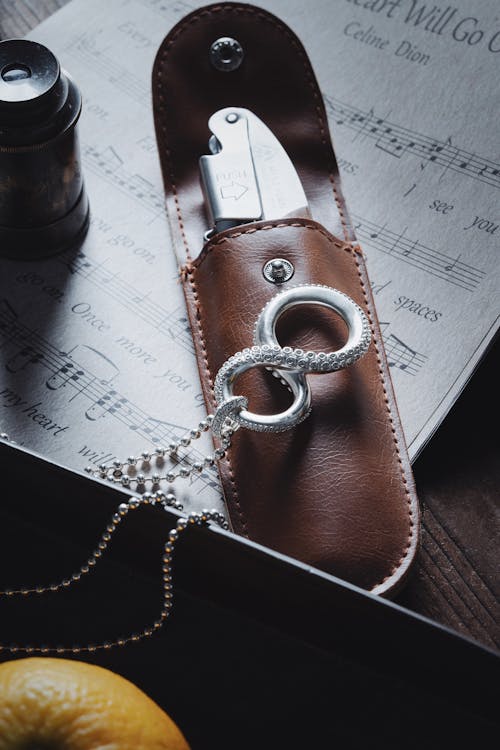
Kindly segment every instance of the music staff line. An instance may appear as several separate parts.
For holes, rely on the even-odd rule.
[[[194,352],[190,328],[184,311],[178,308],[174,311],[169,313],[137,290],[131,285],[119,278],[118,274],[112,272],[105,268],[105,261],[99,264],[80,252],[76,258],[67,261],[62,255],[59,262],[67,266],[72,273],[78,273],[95,285],[99,288],[104,289],[117,301],[122,304],[136,316],[141,318],[172,340],[180,344],[191,353]],[[386,348],[391,354],[390,366],[395,366],[411,375],[415,375],[427,358],[414,350],[393,334],[383,336]]]
[[[122,65],[118,64],[113,56],[109,55],[105,49],[99,49],[95,40],[90,32],[86,32],[71,41],[67,48],[72,51],[87,67],[91,67],[100,78],[104,77],[113,85],[142,106],[149,105],[150,95],[148,88],[143,81]]]
[[[387,329],[390,323],[381,321],[380,326],[383,333],[384,345],[387,361],[389,368],[394,367],[404,373],[415,377],[427,360],[427,356],[415,350],[393,333],[388,334]]]
[[[398,234],[385,226],[381,227],[360,217],[352,215],[357,223],[358,235],[382,251],[392,255],[445,281],[468,291],[474,291],[486,274],[461,260],[459,256],[455,258],[428,247],[416,240],[410,240],[405,236],[406,230]],[[129,172],[124,168],[122,160],[111,146],[99,151],[87,144],[83,148],[85,165],[100,177],[120,190],[157,216],[164,211],[163,198],[159,196],[153,185],[136,173]]]
[[[137,317],[142,319],[171,341],[176,343],[190,353],[195,353],[190,328],[185,311],[181,308],[177,308],[172,311],[168,311],[152,300],[147,293],[143,293],[121,278],[118,273],[109,270],[105,267],[106,259],[99,264],[81,251],[74,257],[62,254],[57,261],[66,266],[72,274],[78,274],[106,293]]]
[[[354,228],[359,239],[366,241],[367,245],[387,254],[397,258],[452,285],[470,292],[475,291],[481,282],[486,276],[486,272],[475,268],[461,260],[459,255],[454,258],[427,246],[417,240],[413,240],[406,237],[406,228],[399,232],[388,229],[386,225],[380,226],[353,213]]]
[[[153,445],[163,445],[172,440],[177,440],[188,432],[185,428],[150,416],[113,387],[111,380],[104,381],[68,354],[60,351],[42,337],[36,329],[31,329],[17,320],[9,304],[3,299],[0,303],[0,338],[4,339],[3,345],[15,344],[17,352],[3,364],[9,372],[18,372],[31,365],[42,365],[50,374],[45,383],[48,389],[53,391],[68,385],[74,392],[69,401],[73,401],[78,395],[85,398],[92,403],[84,414],[89,421],[95,421],[109,415]],[[205,487],[219,487],[216,479],[206,472],[192,477],[192,482],[200,482]],[[196,460],[203,461],[203,454],[193,447],[191,451]]]
[[[496,188],[500,188],[500,164],[490,159],[455,146],[449,138],[443,141],[408,129],[375,114],[373,108],[367,111],[359,109],[328,95],[324,95],[326,107],[336,125],[345,126],[355,131],[357,137],[361,136],[375,141],[375,146],[391,156],[400,159],[408,153],[422,159],[422,169],[428,162],[443,167],[444,172],[450,170]]]
[[[356,134],[373,139],[376,146],[393,157],[399,158],[409,153],[422,159],[424,164],[431,163],[472,178],[494,187],[500,188],[500,163],[458,147],[451,143],[451,139],[441,140],[408,129],[376,114],[374,110],[362,110],[326,94],[323,94],[326,106],[337,125],[344,125],[354,130]],[[98,48],[95,41],[89,33],[85,33],[69,45],[83,61],[97,70],[101,76],[104,71],[109,81],[142,105],[149,102],[149,90],[142,80],[138,78],[125,68],[117,64],[114,59]],[[157,9],[161,11],[173,10],[173,6],[163,5]],[[150,7],[155,4],[146,4]]]
[[[126,169],[123,161],[114,148],[110,145],[100,150],[85,142],[82,146],[82,156],[85,167],[109,184],[113,186],[151,212],[156,217],[163,214],[165,210],[163,195],[151,182],[136,172],[132,172]]]

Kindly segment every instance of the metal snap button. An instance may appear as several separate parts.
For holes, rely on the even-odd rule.
[[[210,60],[214,68],[222,72],[231,72],[239,68],[243,60],[244,54],[243,48],[236,39],[229,37],[221,37],[211,44],[210,51]]]
[[[283,283],[289,280],[294,275],[294,265],[289,261],[282,258],[274,258],[266,263],[263,268],[263,275],[269,282],[277,284]]]

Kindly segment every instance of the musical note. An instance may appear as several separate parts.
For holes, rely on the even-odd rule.
[[[25,369],[28,365],[39,363],[43,358],[43,354],[35,350],[30,346],[26,346],[18,352],[6,362],[5,366],[8,371],[12,373],[17,373]]]
[[[426,357],[418,352],[407,344],[401,339],[392,333],[384,337],[384,343],[388,364],[390,368],[394,367],[407,374],[415,376],[425,362]]]
[[[139,305],[145,302],[150,296],[150,292],[149,291],[146,293],[142,294],[138,294],[132,298],[132,302]]]
[[[430,162],[434,162],[437,160],[439,153],[443,150],[444,146],[440,144],[436,143],[432,143],[429,148],[429,152],[428,161]]]
[[[129,403],[127,398],[119,395],[116,390],[110,390],[105,393],[93,403],[91,407],[85,411],[85,415],[88,420],[94,421],[103,417],[107,414],[115,415],[119,412]]]
[[[494,167],[490,165],[483,165],[480,170],[479,175],[481,176],[485,175],[486,177],[489,173],[492,177],[496,177],[495,178],[500,176],[500,167]]]
[[[113,147],[107,146],[100,150],[85,142],[82,146],[83,160],[86,168],[98,175],[103,180],[119,190],[147,210],[153,213],[154,218],[164,211],[164,202],[161,188],[156,188],[151,182],[141,175],[127,169],[124,162]]]
[[[402,253],[405,258],[409,258],[412,254],[414,250],[418,248],[418,240],[414,240],[411,246],[403,247],[402,252]]]
[[[356,134],[353,140],[365,135],[370,129],[370,123],[374,121],[375,114],[372,108],[366,113],[362,114],[356,113],[351,117],[352,121],[356,123],[356,127],[354,129],[356,130]],[[358,128],[358,124],[362,126]]]
[[[441,181],[449,170],[451,170],[456,161],[459,156],[459,150],[452,142],[451,137],[448,137],[445,142],[446,154],[447,158],[440,176],[438,181]],[[459,166],[464,169],[465,164]]]
[[[386,127],[382,135],[375,141],[375,146],[386,153],[399,159],[403,156],[409,146],[409,142],[407,140],[403,140],[401,137],[393,133],[392,127]]]
[[[400,234],[394,237],[391,246],[387,250],[388,254],[392,254],[396,249],[401,252],[402,246],[401,242],[407,230],[407,227],[405,227]],[[403,256],[408,257],[403,248],[402,252]]]
[[[92,152],[98,161],[99,166],[108,174],[115,174],[123,165],[123,161],[112,146],[108,146],[100,152],[99,152],[92,148]]]
[[[459,261],[461,254],[459,254],[455,260],[454,259],[453,263],[448,264],[445,266],[445,270],[450,273],[451,272],[453,271]]]
[[[68,269],[72,275],[77,274],[75,273],[80,272],[86,268],[90,267],[90,263],[84,260],[85,257],[83,253],[79,253],[76,257],[67,257],[64,262],[64,264]]]
[[[49,390],[57,390],[67,384],[69,380],[76,382],[85,375],[83,370],[77,370],[72,362],[65,362],[55,373],[46,380],[46,385]]]
[[[156,326],[157,330],[163,333],[168,333],[172,340],[184,342],[187,348],[192,348],[192,341],[191,328],[188,320],[184,312],[177,308],[173,311],[165,316]]]
[[[139,431],[147,436],[155,444],[167,443],[169,441],[180,439],[185,433],[185,429],[166,421],[150,417],[146,417],[140,424],[132,424],[128,427],[133,431]]]
[[[104,269],[105,262],[104,260],[100,267],[101,272],[102,270],[101,277],[101,284],[105,285],[109,284],[119,275],[118,272],[114,272],[114,273]]]

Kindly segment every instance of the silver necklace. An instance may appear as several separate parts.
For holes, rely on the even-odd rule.
[[[106,550],[115,530],[130,513],[143,505],[183,510],[172,491],[164,492],[162,487],[203,472],[225,457],[234,434],[240,427],[262,432],[279,432],[292,428],[308,416],[311,408],[311,392],[305,374],[333,372],[351,365],[367,352],[371,339],[370,325],[364,312],[350,297],[335,289],[319,285],[305,285],[289,288],[275,295],[259,314],[254,331],[254,346],[232,355],[221,367],[216,377],[214,386],[217,408],[214,414],[206,417],[184,437],[164,447],[156,447],[153,452],[146,449],[140,455],[94,467],[87,467],[86,471],[92,476],[138,493],[120,503],[94,549],[84,564],[68,577],[56,583],[38,585],[0,591],[0,597],[37,596],[62,590],[76,584],[94,569]],[[100,643],[89,643],[85,645],[36,645],[0,644],[0,651],[29,654],[54,652],[58,654],[90,652],[125,645],[151,636],[161,628],[170,615],[173,604],[172,557],[178,537],[190,527],[214,523],[227,530],[228,524],[223,514],[216,510],[203,510],[179,518],[174,528],[169,531],[162,555],[163,602],[159,617],[143,630]],[[275,332],[277,321],[284,312],[294,306],[313,303],[329,307],[342,317],[348,328],[348,340],[341,349],[330,353],[307,351],[279,345]],[[248,398],[233,394],[234,384],[239,375],[252,367],[264,367],[272,371],[289,389],[294,397],[292,405],[283,412],[273,415],[261,415],[248,411]],[[210,430],[220,445],[201,461],[193,461],[184,451],[205,432]],[[6,433],[0,433],[0,439],[10,440]],[[167,470],[164,465],[167,461],[172,465]]]
[[[210,430],[214,420],[214,415],[209,415],[187,434],[178,440],[170,442],[167,447],[158,446],[153,451],[145,450],[137,457],[131,455],[124,461],[116,460],[111,464],[100,464],[98,468],[89,465],[84,471],[95,477],[144,493],[147,489],[156,490],[166,483],[170,485],[178,479],[186,479],[193,475],[202,473],[205,469],[213,467],[219,459],[223,459],[229,447],[231,438],[235,428],[228,424],[223,427],[224,434],[221,438],[221,446],[201,461],[190,461],[187,456],[182,456],[183,449],[188,448],[192,442],[200,438],[201,434]],[[174,465],[167,471],[160,471],[156,468],[150,471],[154,464],[162,466],[169,458]],[[170,493],[170,504],[178,509],[182,509],[182,505],[177,504]]]
[[[186,436],[164,448],[156,448],[154,454],[144,450],[140,459],[131,456],[124,462],[116,461],[110,466],[102,464],[96,471],[93,467],[87,467],[87,473],[123,487],[134,487],[144,492],[138,497],[131,497],[120,504],[108,523],[95,548],[80,568],[67,577],[57,582],[0,591],[0,597],[39,596],[49,592],[54,593],[68,588],[93,571],[109,545],[113,534],[120,524],[131,512],[144,505],[156,506],[166,510],[171,507],[181,511],[183,506],[172,492],[166,493],[159,488],[163,480],[170,484],[179,478],[187,478],[193,473],[201,473],[205,467],[212,467],[216,461],[225,457],[235,426],[228,423],[222,431],[221,446],[202,462],[192,462],[182,465],[178,471],[172,470],[162,475],[156,471],[150,477],[136,471],[138,464],[150,467],[154,461],[163,463],[166,456],[178,461],[180,448],[185,448],[209,429],[214,417],[210,415]],[[192,512],[186,517],[179,518],[175,526],[168,533],[162,556],[163,602],[158,618],[142,630],[99,643],[88,643],[84,645],[40,645],[0,644],[0,651],[32,655],[38,653],[45,655],[49,653],[68,654],[89,653],[142,640],[151,636],[162,627],[169,616],[173,605],[172,560],[176,542],[182,533],[192,526],[201,526],[215,523],[226,530],[229,526],[223,514],[216,510],[207,510]],[[0,433],[0,440],[16,443],[5,433]],[[151,492],[143,491],[149,485],[157,491]]]

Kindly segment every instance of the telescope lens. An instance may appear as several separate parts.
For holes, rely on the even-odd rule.
[[[31,70],[28,66],[21,64],[12,64],[4,67],[1,72],[1,76],[4,81],[8,83],[15,84],[19,81],[22,81],[26,79],[31,77]]]

